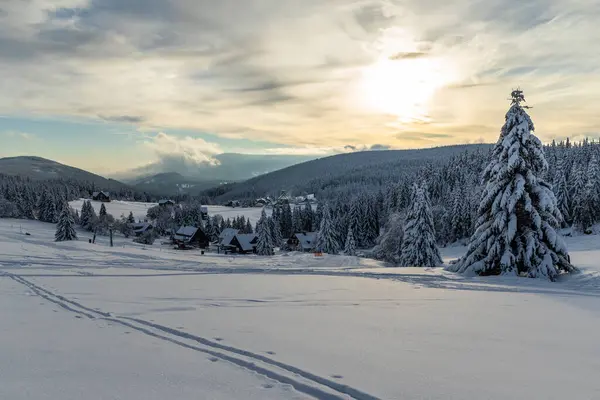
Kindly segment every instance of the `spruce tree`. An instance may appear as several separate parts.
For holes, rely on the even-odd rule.
[[[127,222],[130,223],[135,223],[135,219],[132,212],[131,210],[127,218]]]
[[[423,184],[419,185],[415,184],[413,188],[413,193],[412,204],[407,216],[404,228],[404,233],[402,247],[399,264],[406,267],[435,267],[441,265],[442,261],[436,242],[434,224],[427,191]]]
[[[77,236],[75,230],[75,222],[72,215],[71,211],[67,203],[65,203],[60,214],[57,225],[56,230],[55,237],[55,241],[66,241],[77,240]]]
[[[246,222],[246,225],[245,230],[247,234],[252,234],[253,232],[253,228],[250,219],[248,218]]]
[[[104,203],[102,203],[100,209],[99,214],[99,218],[105,217],[107,215],[107,211]]]
[[[326,253],[331,254],[338,254],[340,247],[338,240],[337,233],[334,227],[329,207],[325,206],[324,208],[319,231],[317,237],[315,248],[317,251]]]
[[[353,234],[352,227],[348,227],[348,232],[346,238],[344,250],[344,254],[348,256],[355,256],[356,254],[356,245]]]
[[[257,223],[257,239],[256,252],[258,255],[269,256],[275,255],[274,254],[271,232],[265,210],[263,209],[259,220]]]
[[[378,240],[378,243],[373,250],[373,254],[375,258],[395,264],[399,263],[402,250],[402,246],[404,233],[404,229],[403,225],[404,219],[400,213],[395,212],[389,215],[384,231]]]
[[[478,211],[477,229],[471,238],[466,255],[448,269],[457,272],[484,275],[523,275],[534,278],[541,276],[554,281],[561,272],[571,272],[577,270],[570,264],[566,246],[556,230],[562,217],[549,184],[539,177],[548,169],[540,140],[533,134],[534,126],[522,103],[524,99],[522,91],[517,90],[512,92],[512,102],[498,141],[493,150],[491,162],[485,170],[483,177],[486,184]]]

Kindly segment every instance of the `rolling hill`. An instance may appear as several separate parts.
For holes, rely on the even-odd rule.
[[[401,150],[369,151],[341,154],[309,161],[256,177],[243,182],[224,185],[205,191],[205,194],[215,199],[216,202],[224,202],[234,199],[248,199],[277,194],[281,190],[286,190],[292,194],[319,193],[338,190],[343,187],[349,190],[354,185],[379,187],[382,183],[392,181],[404,174],[416,172],[429,163],[443,162],[450,158],[466,151],[488,151],[492,145],[488,144],[472,144],[470,145],[457,145],[425,149]]]
[[[35,180],[61,179],[92,183],[103,190],[115,191],[130,188],[125,184],[113,179],[108,179],[81,169],[69,166],[50,160],[39,157],[31,156],[19,156],[13,157],[0,158],[0,173],[8,175],[16,175],[29,178]]]

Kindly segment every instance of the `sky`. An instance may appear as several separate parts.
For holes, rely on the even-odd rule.
[[[567,138],[600,137],[600,113],[596,112],[600,99],[600,0],[129,0],[1,0],[0,7],[0,156],[37,155],[103,174],[130,169],[169,157],[180,157],[190,163],[212,164],[219,153],[282,154],[331,154],[357,149],[414,148],[463,143],[496,142],[512,88],[523,88],[538,135],[544,141]]]

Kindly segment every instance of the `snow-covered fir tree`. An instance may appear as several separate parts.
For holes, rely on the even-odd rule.
[[[104,203],[102,203],[100,207],[99,214],[98,216],[101,218],[107,215],[107,210]]]
[[[264,208],[261,213],[261,216],[257,223],[256,233],[257,235],[256,254],[264,256],[269,256],[274,255],[274,252],[272,240],[272,235],[267,216]]]
[[[377,259],[386,261],[395,264],[399,263],[402,250],[402,246],[404,233],[404,218],[400,213],[394,212],[389,217],[382,234],[378,239],[378,243],[373,250],[373,256]]]
[[[127,222],[130,223],[135,223],[135,219],[133,214],[131,210],[127,218]]]
[[[586,182],[581,192],[575,205],[574,214],[574,226],[580,231],[586,233],[591,233],[593,225],[598,222],[600,215],[600,193],[597,184],[599,171],[597,161],[595,155],[593,155],[588,164]]]
[[[317,251],[326,253],[331,254],[337,254],[340,249],[337,232],[335,231],[331,215],[330,207],[325,206],[322,215],[320,228],[318,232],[317,237],[315,248]]]
[[[436,267],[443,263],[436,243],[434,224],[429,198],[424,184],[414,184],[413,191],[412,205],[408,212],[405,223],[401,254],[400,253],[399,265],[407,267]]]
[[[56,209],[55,200],[54,196],[52,192],[46,189],[43,193],[39,200],[38,209],[39,207],[39,220],[45,222],[56,223],[58,219],[58,214]]]
[[[485,275],[523,275],[534,278],[540,276],[554,281],[561,272],[571,272],[576,270],[570,263],[566,247],[562,239],[556,231],[562,218],[550,185],[540,178],[548,167],[545,159],[541,141],[533,134],[534,125],[521,103],[525,100],[522,91],[517,90],[512,92],[512,102],[498,141],[494,148],[491,161],[483,174],[485,185],[480,205],[476,231],[470,241],[466,255],[448,269],[457,272]]]
[[[352,227],[349,227],[348,230],[346,238],[344,250],[344,254],[348,256],[355,256],[356,254],[356,245],[353,234]]]
[[[67,203],[65,203],[59,216],[55,236],[55,241],[66,241],[77,240],[77,235],[75,229],[75,222],[72,215],[71,211]]]

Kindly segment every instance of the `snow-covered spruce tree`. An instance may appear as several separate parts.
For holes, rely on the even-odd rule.
[[[107,215],[107,211],[105,206],[102,202],[99,213],[99,217],[101,218]]]
[[[556,231],[562,217],[549,184],[539,178],[547,167],[541,142],[533,133],[535,127],[521,103],[525,100],[522,91],[516,89],[512,94],[512,102],[498,141],[493,149],[491,162],[485,170],[483,177],[486,184],[478,211],[477,228],[470,241],[466,255],[447,269],[457,272],[484,275],[523,275],[534,278],[544,277],[554,281],[561,272],[572,272],[577,270],[570,263],[566,247],[562,239]]]
[[[356,245],[353,234],[352,227],[349,227],[345,243],[344,252],[345,255],[350,256],[355,256],[356,254]]]
[[[55,241],[66,241],[77,240],[77,236],[75,230],[75,222],[72,215],[71,211],[67,203],[65,203],[59,216],[55,236]]]
[[[333,225],[333,221],[331,215],[331,211],[328,206],[324,206],[323,213],[321,219],[320,228],[317,234],[317,238],[315,247],[316,251],[331,254],[338,254],[340,247],[335,229]]]
[[[400,266],[411,267],[436,267],[443,263],[436,243],[435,234],[434,223],[427,191],[424,184],[419,185],[415,184],[413,188],[413,196],[412,203],[407,215],[404,229],[404,233],[399,262]]]
[[[43,193],[39,200],[38,208],[39,210],[39,215],[38,217],[40,221],[47,222],[56,223],[58,217],[56,208],[55,204],[55,200],[52,192],[47,189]]]
[[[571,221],[570,198],[569,190],[567,184],[565,173],[562,169],[562,163],[559,162],[558,167],[557,173],[555,177],[555,182],[553,186],[553,190],[557,201],[557,205],[563,217],[563,224],[566,225]]]
[[[586,233],[591,233],[593,225],[598,222],[600,215],[600,194],[597,189],[596,182],[598,178],[598,165],[595,155],[592,156],[588,165],[586,183],[581,192],[575,206],[574,215],[574,226],[580,231]]]
[[[404,226],[403,228],[404,219],[400,213],[394,212],[389,217],[384,231],[378,240],[378,243],[373,250],[373,254],[375,258],[389,262],[394,264],[398,264],[400,258],[404,233]]]
[[[127,222],[130,223],[135,223],[135,219],[132,212],[131,210],[127,218]]]
[[[266,256],[270,256],[274,255],[273,245],[272,240],[271,231],[265,210],[263,208],[259,221],[257,222],[257,226],[256,233],[258,237],[257,239],[256,252],[259,255]]]

